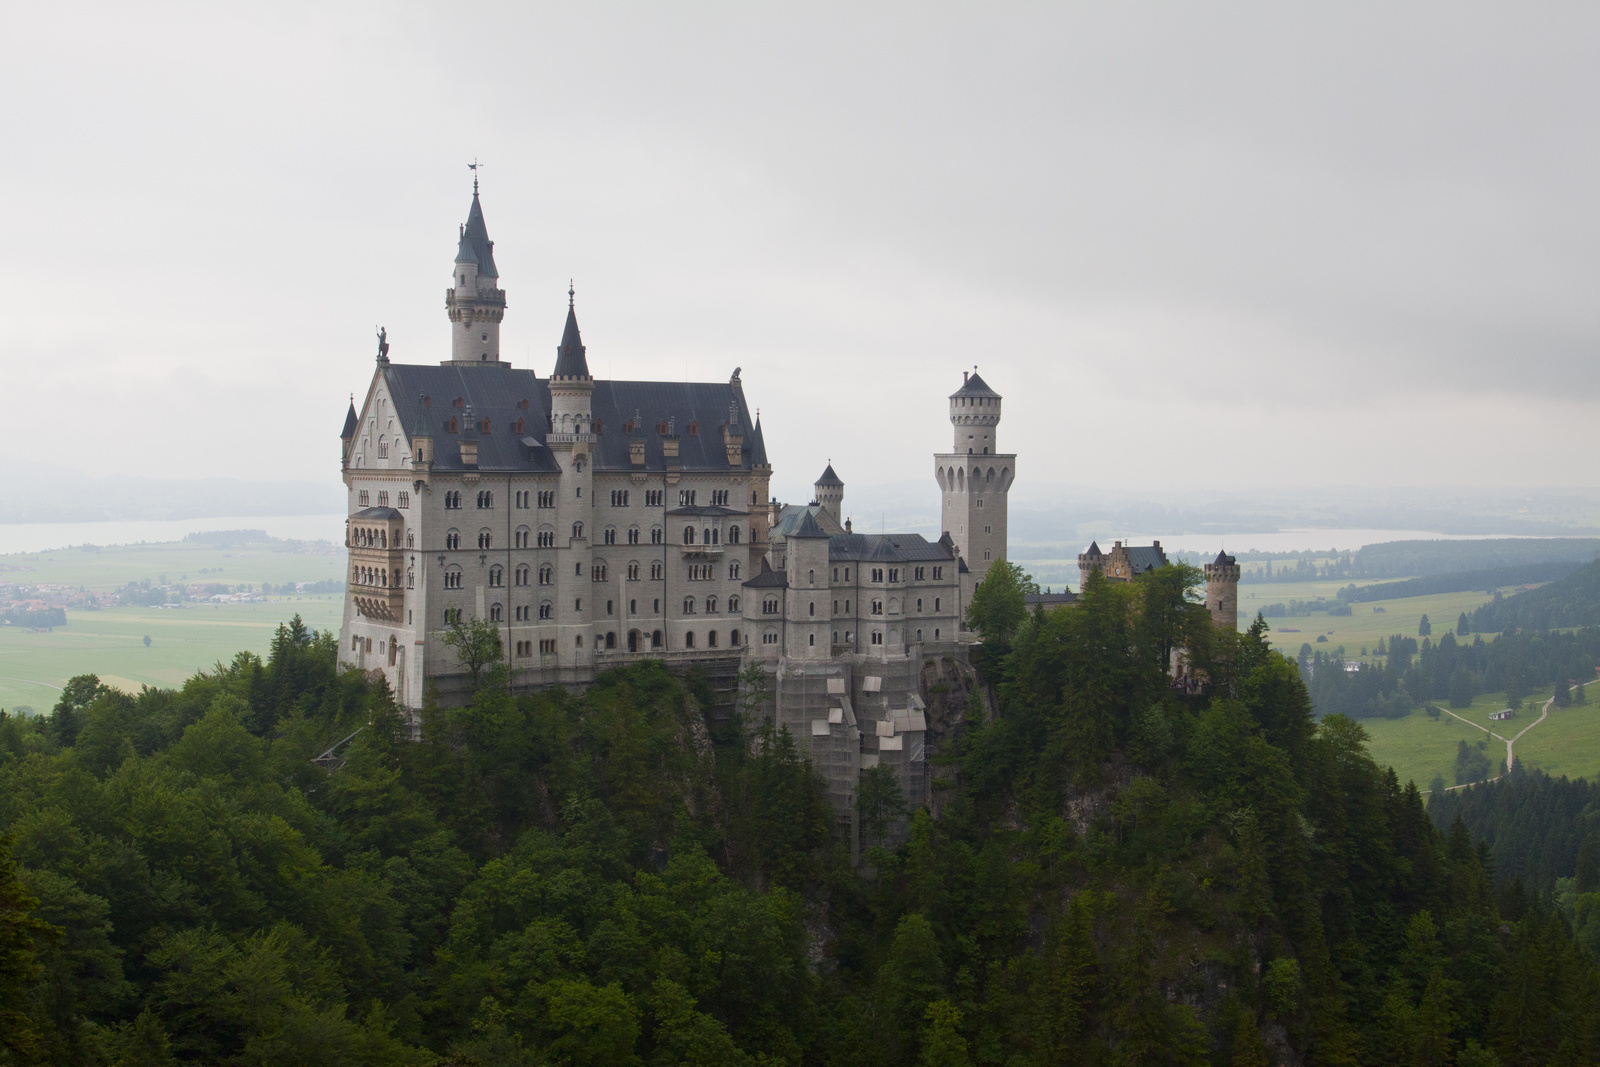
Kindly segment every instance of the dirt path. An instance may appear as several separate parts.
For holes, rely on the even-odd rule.
[[[1455,718],[1496,738],[1505,742],[1507,755],[1505,760],[1508,774],[1515,765],[1514,743],[1531,730],[1545,721],[1554,702],[1554,695],[1542,704],[1540,717],[1511,737],[1507,738],[1481,725],[1454,713],[1445,707],[1439,709]],[[1498,781],[1503,775],[1487,779],[1479,783],[1469,783],[1447,787],[1445,791],[1453,791],[1466,788],[1470,785]],[[1574,688],[1583,688],[1593,682],[1585,682]],[[1432,790],[1423,790],[1424,794]]]

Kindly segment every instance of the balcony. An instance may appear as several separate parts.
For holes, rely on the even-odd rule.
[[[366,586],[349,586],[352,600],[359,614],[373,619],[392,622],[400,620],[403,607],[404,589],[397,587]]]

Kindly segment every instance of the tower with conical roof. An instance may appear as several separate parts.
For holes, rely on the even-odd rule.
[[[504,291],[498,288],[498,275],[493,256],[493,242],[489,239],[479,198],[478,183],[474,177],[474,193],[467,220],[461,228],[451,287],[446,290],[446,309],[451,325],[451,365],[510,366],[500,358],[500,328],[506,304]]]
[[[833,519],[837,523],[842,523],[841,513],[844,484],[834,470],[830,463],[814,484],[814,499]]]
[[[1205,565],[1204,572],[1206,583],[1206,606],[1210,613],[1214,627],[1221,629],[1236,630],[1238,606],[1237,587],[1241,574],[1241,568],[1236,564],[1236,559],[1220,550],[1214,562]]]
[[[942,531],[949,534],[971,573],[971,586],[963,585],[964,602],[995,560],[1007,558],[1008,490],[1015,476],[1016,455],[998,453],[997,429],[1001,416],[1001,397],[975,373],[963,373],[963,385],[949,397],[949,416],[955,433],[951,452],[936,454],[936,478],[942,493]]]

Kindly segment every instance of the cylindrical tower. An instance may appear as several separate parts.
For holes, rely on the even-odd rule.
[[[822,474],[814,484],[814,499],[833,519],[836,523],[841,522],[842,500],[845,485],[835,472],[830,463]]]
[[[1205,565],[1204,569],[1206,584],[1206,605],[1211,615],[1213,625],[1220,629],[1237,630],[1238,593],[1237,588],[1242,569],[1237,565],[1235,558],[1220,551],[1214,562]]]
[[[974,370],[970,375],[963,371],[963,387],[949,397],[950,417],[954,430],[953,451],[957,453],[990,454],[998,452],[997,425],[1001,418],[1002,397],[989,388]]]
[[[488,238],[475,179],[473,199],[466,224],[462,226],[451,286],[446,293],[446,310],[451,323],[452,351],[451,364],[501,365],[499,332],[506,305],[504,291],[497,287],[498,273],[493,260],[493,242]]]

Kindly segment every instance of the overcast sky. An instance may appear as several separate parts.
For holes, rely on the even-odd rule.
[[[469,160],[481,159],[484,210],[508,300],[503,356],[548,375],[572,276],[592,370],[598,377],[726,380],[736,365],[763,418],[780,497],[800,499],[829,457],[854,486],[927,477],[950,436],[944,399],[974,364],[1006,399],[1000,446],[1020,453],[1018,494],[1057,484],[1150,491],[1208,480],[1235,488],[1331,485],[1595,485],[1600,407],[1600,5],[1265,5],[328,4],[9,5],[0,47],[0,368],[10,416],[0,424],[0,454],[118,473],[335,480],[345,399],[370,381],[375,324],[386,324],[396,362],[436,362],[449,356],[443,293],[470,198]]]

